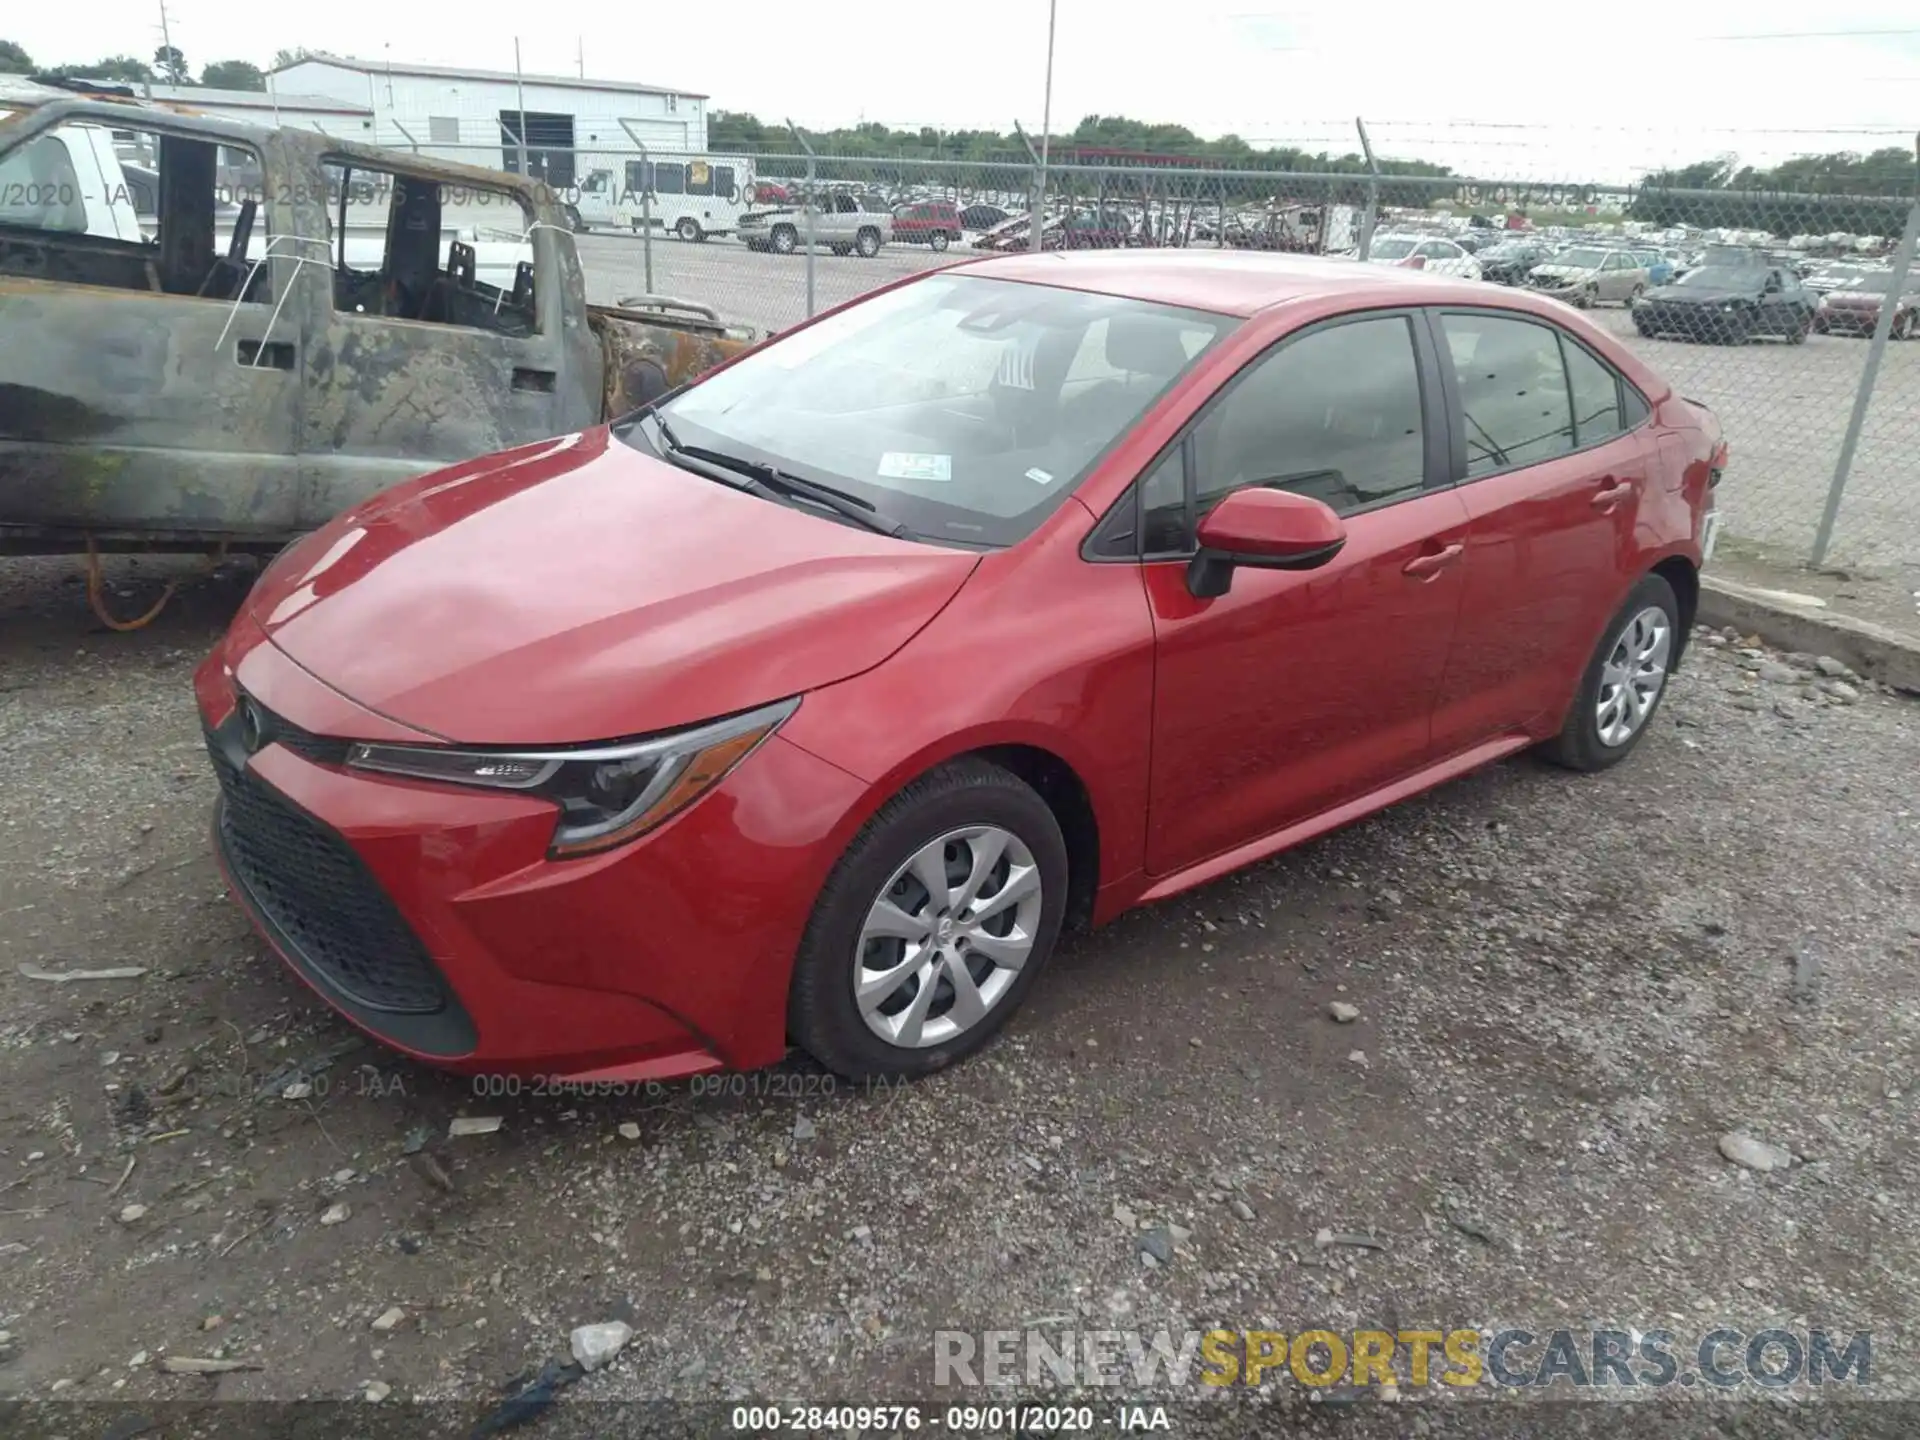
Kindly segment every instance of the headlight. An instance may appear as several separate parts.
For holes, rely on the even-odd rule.
[[[349,767],[421,779],[535,794],[557,803],[560,813],[549,851],[555,859],[588,854],[623,844],[665,822],[718,783],[795,711],[800,700],[796,697],[723,720],[644,740],[603,746],[531,751],[453,749],[364,743],[354,745],[346,758]]]

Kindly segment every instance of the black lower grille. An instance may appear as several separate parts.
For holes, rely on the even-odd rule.
[[[448,997],[436,967],[389,897],[346,841],[297,807],[228,754],[220,736],[208,735],[208,746],[222,793],[218,830],[222,851],[247,896],[310,969],[360,1007],[391,1014],[427,1015],[444,1009]]]

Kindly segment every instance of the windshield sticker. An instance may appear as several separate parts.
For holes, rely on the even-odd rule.
[[[880,458],[878,472],[879,477],[936,482],[949,482],[952,478],[952,461],[949,455],[906,452],[885,452]]]
[[[1025,472],[1025,477],[1039,485],[1047,485],[1051,483],[1054,477],[1051,473],[1035,466]]]

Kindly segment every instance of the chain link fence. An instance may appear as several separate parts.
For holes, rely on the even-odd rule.
[[[1167,156],[1120,164],[1040,164],[1036,154],[984,162],[668,151],[634,141],[627,148],[575,152],[548,179],[577,212],[590,300],[604,304],[648,293],[704,303],[731,322],[774,333],[907,274],[987,254],[1030,249],[1036,222],[1042,248],[1194,247],[1356,257],[1544,289],[1577,306],[1721,418],[1733,457],[1722,495],[1728,551],[1766,562],[1876,568],[1920,591],[1920,280],[1911,259],[1917,202],[1883,196],[1644,188],[1387,173],[1229,170]],[[500,148],[461,157],[498,167]]]

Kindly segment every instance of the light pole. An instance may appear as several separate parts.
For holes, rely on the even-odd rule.
[[[1043,102],[1043,122],[1038,173],[1030,206],[1028,253],[1038,253],[1043,247],[1043,227],[1050,135],[1050,111],[1057,0],[1049,0],[1049,18]]]

